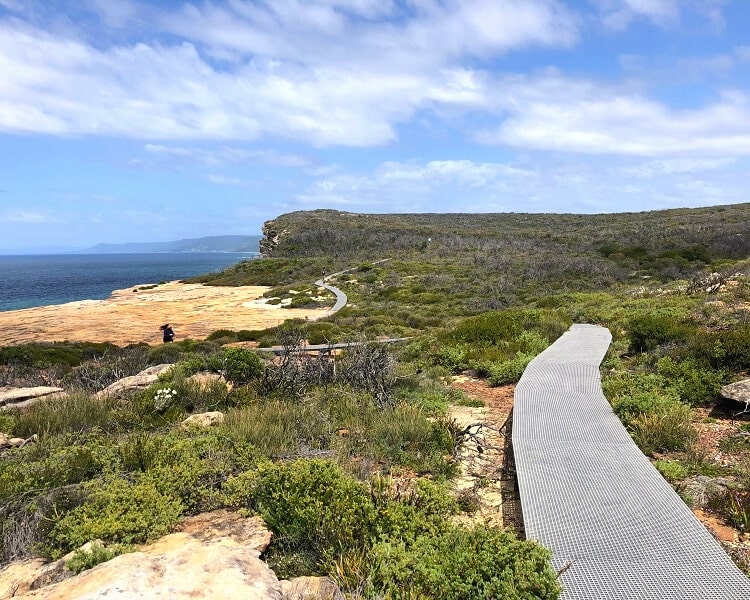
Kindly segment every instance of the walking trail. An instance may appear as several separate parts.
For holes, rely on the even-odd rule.
[[[591,325],[576,325],[530,363],[515,390],[513,445],[525,529],[528,539],[535,539],[552,550],[553,567],[560,572],[564,600],[580,599],[749,600],[750,582],[636,446],[601,392],[599,366],[612,339],[608,329]]]

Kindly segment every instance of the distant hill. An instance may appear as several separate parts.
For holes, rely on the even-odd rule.
[[[118,244],[103,243],[78,251],[78,253],[97,254],[120,253],[163,253],[218,252],[234,253],[247,252],[258,253],[260,236],[228,235],[224,236],[214,236],[165,242],[137,242]]]
[[[433,300],[465,298],[465,305],[473,310],[486,310],[519,302],[526,296],[580,290],[601,289],[620,283],[631,285],[646,280],[666,281],[689,279],[704,271],[719,270],[732,261],[750,259],[750,203],[702,208],[611,214],[360,214],[327,210],[287,213],[264,223],[261,255],[281,261],[275,266],[280,277],[288,270],[293,274],[304,267],[307,278],[324,269],[330,272],[379,258],[391,258],[394,265],[403,260],[412,274],[430,272],[430,279],[419,284],[426,290],[439,290]],[[395,299],[387,281],[382,281],[379,293],[383,302]],[[242,266],[255,272],[262,268],[262,261],[252,261],[258,264]],[[294,284],[290,274],[278,284]],[[229,268],[240,275],[245,271]]]

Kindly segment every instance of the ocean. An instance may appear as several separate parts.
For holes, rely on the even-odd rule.
[[[0,311],[4,311],[90,299],[107,299],[115,289],[125,289],[132,286],[186,278],[218,270],[255,256],[251,254],[219,253],[150,253],[146,254],[108,254],[0,256]]]

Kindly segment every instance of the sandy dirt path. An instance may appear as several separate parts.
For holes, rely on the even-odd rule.
[[[114,291],[107,300],[86,300],[57,305],[0,312],[0,346],[29,342],[75,341],[110,342],[120,345],[141,342],[152,344],[162,343],[159,325],[170,322],[175,332],[177,341],[187,338],[200,339],[219,329],[262,329],[275,326],[290,318],[316,319],[324,315],[327,309],[288,309],[266,304],[260,296],[270,288],[260,286],[226,287],[207,286],[200,284],[184,284],[174,281],[149,289],[136,289],[143,286]]]

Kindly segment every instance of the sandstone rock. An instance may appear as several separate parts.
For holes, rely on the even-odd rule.
[[[270,533],[258,518],[246,519],[227,511],[215,511],[186,520],[182,531],[168,535],[136,552],[119,556],[62,582],[21,596],[25,599],[67,600],[73,598],[80,600],[96,600],[115,597],[147,600],[168,598],[173,599],[282,600],[281,585],[273,572],[257,556],[270,540]]]
[[[126,377],[117,381],[101,391],[97,393],[97,397],[101,398],[121,395],[126,392],[145,388],[157,381],[160,375],[167,372],[172,369],[174,365],[170,364],[160,364],[148,368],[133,376]]]
[[[344,600],[345,598],[339,587],[334,581],[327,577],[298,577],[291,580],[284,580],[280,582],[283,595],[282,600]]]
[[[229,384],[223,376],[217,373],[206,371],[202,371],[194,374],[186,379],[189,382],[195,383],[204,388],[206,388],[219,381],[229,388]]]
[[[12,563],[0,570],[0,600],[4,600],[22,595],[32,591],[60,581],[72,574],[67,570],[63,560],[51,562],[38,558],[36,559],[24,560]]]
[[[57,396],[64,393],[63,389],[58,387],[42,386],[21,388],[9,387],[0,388],[0,407],[8,405],[16,405],[20,403],[26,404],[30,401],[36,401],[43,398],[47,398]]]
[[[720,395],[724,398],[747,404],[750,404],[750,378],[723,386],[720,391]]]
[[[208,412],[191,415],[182,422],[183,427],[197,426],[206,427],[223,423],[224,419],[224,414],[219,411],[211,411],[213,412]]]
[[[259,556],[266,550],[272,540],[272,533],[267,529],[263,520],[257,516],[249,518],[244,517],[237,513],[224,509],[220,509],[185,518],[178,526],[178,531],[190,534],[195,538],[206,541],[227,538],[239,544],[244,545],[255,550]]]

